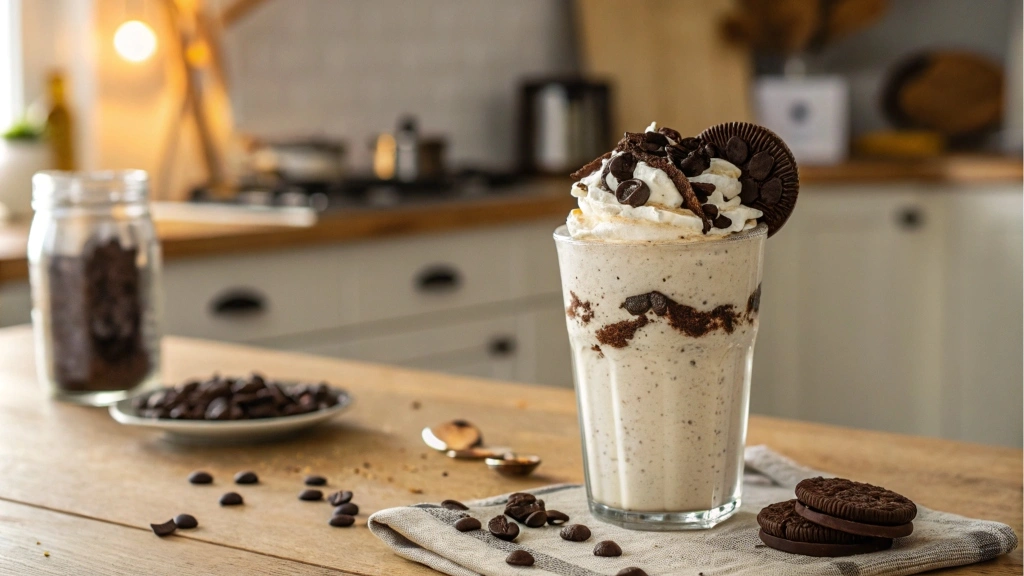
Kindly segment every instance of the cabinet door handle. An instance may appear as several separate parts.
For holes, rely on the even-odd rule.
[[[259,314],[266,310],[266,297],[252,289],[237,288],[228,290],[213,299],[211,306],[214,315],[225,317],[249,316]]]
[[[505,357],[513,355],[516,349],[516,342],[515,337],[504,335],[502,336],[498,336],[493,338],[488,345],[489,354],[494,357]]]
[[[459,289],[462,283],[461,275],[457,269],[449,265],[435,265],[426,268],[418,274],[415,280],[416,287],[419,292],[428,293],[434,293],[453,292]]]
[[[897,215],[897,221],[901,228],[907,231],[914,231],[923,227],[925,220],[924,214],[922,209],[915,206],[901,208]]]

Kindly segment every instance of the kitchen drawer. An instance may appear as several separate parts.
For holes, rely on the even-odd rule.
[[[229,256],[168,262],[164,268],[165,313],[164,318],[165,333],[231,341],[247,341],[330,328],[354,321],[356,315],[353,259],[347,249],[335,247],[282,251],[250,256]]]
[[[522,295],[514,278],[513,259],[516,236],[506,227],[462,233],[399,239],[358,245],[359,261],[358,285],[359,321],[364,322],[436,312],[507,301]]]
[[[518,227],[511,231],[517,238],[513,243],[515,247],[517,260],[515,269],[520,272],[517,276],[517,280],[522,283],[520,289],[524,295],[531,296],[549,294],[561,294],[559,269],[553,233],[556,228],[564,223],[564,218],[559,217],[551,219],[544,219],[532,224]]]

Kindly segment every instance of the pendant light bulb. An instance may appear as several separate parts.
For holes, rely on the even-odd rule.
[[[136,20],[129,20],[119,26],[114,35],[114,46],[117,53],[124,59],[130,62],[143,62],[152,56],[156,50],[157,44],[157,38],[152,28],[143,22]]]

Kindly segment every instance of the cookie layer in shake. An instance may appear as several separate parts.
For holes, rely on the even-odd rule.
[[[774,194],[776,184],[795,195],[785,172],[788,157],[773,158],[767,170],[752,160],[767,144],[750,135],[716,144],[709,138],[684,138],[675,131],[651,125],[644,133],[627,133],[615,150],[578,171],[572,191],[580,203],[556,235],[583,439],[588,490],[591,502],[619,511],[650,513],[703,513],[739,503],[752,359],[757,327],[764,242],[773,222],[784,221],[790,210]]]

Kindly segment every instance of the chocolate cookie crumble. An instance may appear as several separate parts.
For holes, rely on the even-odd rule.
[[[579,297],[574,292],[570,291],[570,304],[566,311],[567,317],[574,319],[578,318],[584,325],[588,324],[594,317],[591,301],[581,301]]]

